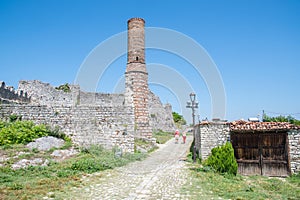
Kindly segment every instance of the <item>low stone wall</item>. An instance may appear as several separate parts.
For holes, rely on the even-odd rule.
[[[18,105],[0,105],[0,118],[8,118],[12,114],[21,115],[23,120],[31,120],[36,123],[49,125],[52,127],[59,127],[61,131],[62,131],[72,138],[73,142],[81,146],[88,146],[94,144],[99,144],[107,148],[112,148],[115,146],[121,147],[124,152],[134,152],[134,116],[132,108],[128,107],[108,106],[62,106]]]
[[[300,171],[300,130],[291,130],[288,132],[289,148],[289,153],[291,173],[299,173]]]
[[[214,147],[220,146],[224,144],[229,140],[230,136],[230,132],[229,125],[228,123],[220,122],[208,122],[206,123],[202,123],[195,126],[195,143],[196,149],[199,153],[200,156],[201,154],[202,159],[206,159],[209,155]]]

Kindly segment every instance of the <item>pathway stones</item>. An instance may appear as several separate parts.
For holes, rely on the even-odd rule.
[[[132,163],[126,166],[102,172],[96,173],[83,179],[84,186],[81,188],[73,188],[73,190],[67,193],[68,197],[64,199],[89,199],[110,200],[114,199],[135,200],[140,200],[144,199],[151,200],[163,199],[167,200],[182,199],[189,199],[189,195],[182,195],[180,192],[181,187],[189,181],[188,173],[189,173],[185,162],[183,161],[187,154],[192,141],[192,137],[188,135],[186,144],[175,144],[174,139],[173,139],[162,145],[145,160]]]

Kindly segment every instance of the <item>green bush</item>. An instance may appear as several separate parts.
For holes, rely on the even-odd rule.
[[[67,93],[71,92],[71,89],[68,83],[66,83],[57,87],[55,87],[55,89],[60,90],[61,90]]]
[[[213,148],[211,151],[211,154],[206,161],[204,161],[203,165],[206,166],[212,167],[214,170],[220,173],[226,173],[236,175],[237,173],[238,166],[236,160],[234,156],[234,150],[230,142],[227,142],[225,145]]]
[[[55,136],[64,139],[67,141],[71,140],[65,134],[58,132],[49,130],[51,129],[43,124],[39,125],[35,125],[32,121],[27,121],[11,120],[11,122],[8,122],[0,121],[0,146],[6,145],[19,144],[26,144],[32,141],[37,138],[39,138],[45,136]]]

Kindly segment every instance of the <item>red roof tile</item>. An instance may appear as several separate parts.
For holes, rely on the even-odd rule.
[[[298,126],[291,124],[287,122],[251,122],[239,120],[240,121],[234,121],[230,123],[230,130],[233,131],[275,131],[285,131],[293,129],[300,129],[300,126]]]

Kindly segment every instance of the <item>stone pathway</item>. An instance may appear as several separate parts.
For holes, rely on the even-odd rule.
[[[192,142],[192,137],[188,135],[186,144],[179,143],[175,145],[174,138],[165,144],[161,145],[159,149],[151,154],[148,158],[142,161],[132,163],[126,166],[115,169],[97,173],[89,177],[84,178],[83,183],[89,182],[83,188],[73,188],[66,199],[93,199],[110,200],[115,199],[136,200],[145,199],[149,200],[164,199],[190,199],[179,194],[181,187],[185,184],[188,179],[188,172],[186,164],[184,161],[189,150],[189,148]]]

